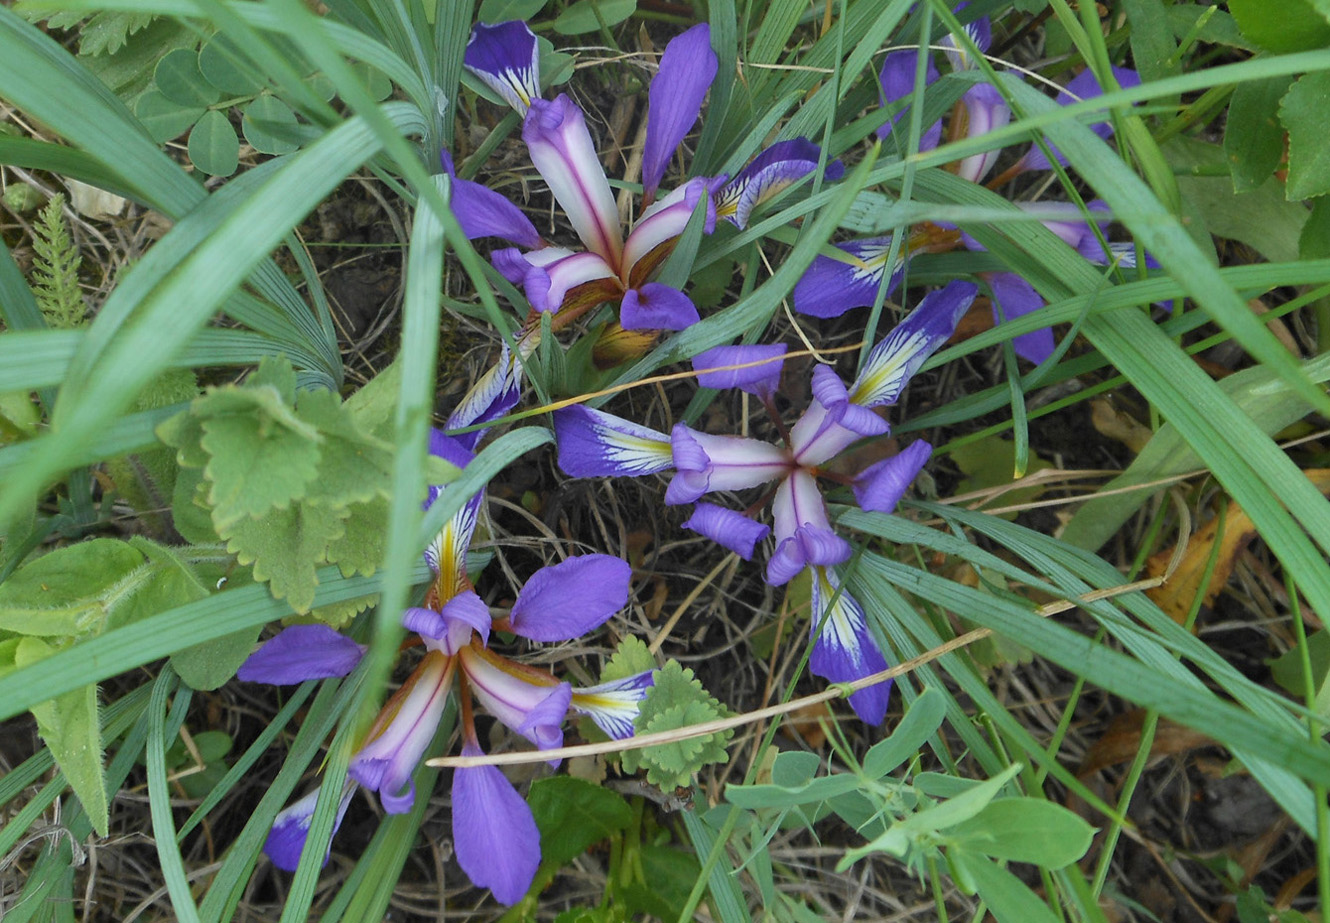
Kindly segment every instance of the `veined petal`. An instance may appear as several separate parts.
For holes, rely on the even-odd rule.
[[[918,51],[913,48],[890,52],[885,58],[879,78],[881,98],[883,107],[915,95]],[[931,150],[936,147],[941,137],[941,120],[924,129],[919,144],[919,151]],[[892,115],[876,132],[878,139],[885,139],[902,119],[908,115],[908,106]],[[939,79],[939,73],[930,56],[926,62],[925,87]]]
[[[663,471],[673,466],[670,436],[604,412],[578,405],[554,411],[553,418],[558,448],[558,464],[565,473],[574,477],[619,476],[640,476]]]
[[[683,233],[699,202],[705,199],[707,208],[704,229],[708,234],[714,230],[715,206],[710,195],[710,186],[714,181],[701,177],[691,180],[648,208],[637,221],[625,242],[622,269],[622,281],[630,287],[642,283],[661,261],[668,251],[657,252],[659,248],[674,241]],[[649,260],[644,259],[652,254],[656,254]]]
[[[976,67],[968,47],[953,35],[949,34],[940,41],[951,64],[953,71],[972,69]],[[992,37],[991,24],[988,17],[984,16],[963,25],[965,33],[980,52],[987,52],[991,44]],[[959,17],[968,4],[968,0],[953,7],[953,12]]]
[[[403,615],[402,623],[406,629],[420,634],[428,648],[450,655],[455,654],[463,647],[469,644],[473,633],[478,634],[483,645],[487,642],[492,622],[488,607],[473,590],[463,590],[447,600],[440,611],[422,608],[410,608]]]
[[[870,306],[875,302],[882,279],[886,272],[891,240],[891,236],[840,243],[834,246],[850,256],[855,262],[844,262],[819,254],[795,286],[793,298],[796,311],[807,315],[826,318],[836,317],[853,308]],[[886,291],[888,297],[896,288],[903,274],[908,248],[902,247],[892,268]]]
[[[788,348],[786,344],[717,346],[693,357],[693,367],[698,373],[697,383],[703,387],[722,389],[737,388],[763,398],[769,397],[779,386],[784,357]],[[748,365],[743,368],[725,368],[725,366]]]
[[[1057,97],[1057,103],[1062,106],[1103,95],[1103,89],[1093,71],[1087,69],[1078,74]],[[1037,144],[1033,144],[1019,162],[1023,170],[1041,170],[1050,169],[1051,165],[1048,158]],[[1137,71],[1124,68],[1112,67],[1112,73],[1118,86],[1125,89],[1137,86],[1142,82]],[[1108,113],[1096,116],[1090,127],[1099,136],[1106,139],[1113,134],[1113,126]],[[1052,142],[1045,141],[1049,150],[1060,165],[1067,166],[1067,160]]]
[[[694,26],[670,41],[662,56],[657,75],[652,79],[649,90],[649,106],[642,166],[642,178],[646,195],[649,199],[657,189],[672,156],[697,119],[705,96],[717,73],[718,60],[711,48],[709,26],[703,23]]]
[[[681,423],[675,425],[671,435],[674,463],[677,473],[667,489],[666,503],[672,505],[693,502],[707,492],[739,489],[753,486],[782,477],[790,470],[791,462],[788,453],[779,447],[753,439],[740,437],[704,434]]]
[[[973,138],[988,134],[1007,125],[1011,116],[1010,107],[995,87],[989,84],[977,84],[965,93],[962,99],[962,110],[966,119],[966,138]],[[956,175],[963,179],[978,183],[985,177],[1002,152],[999,148],[962,158],[957,166]]]
[[[694,304],[684,293],[672,287],[657,282],[648,282],[636,288],[630,288],[624,293],[620,308],[620,324],[626,330],[682,330],[699,321],[700,317]]]
[[[538,642],[566,641],[582,635],[598,627],[626,605],[632,572],[630,565],[618,558],[602,554],[589,554],[570,558],[558,564],[540,569],[528,580],[519,593],[509,617],[513,633]]]
[[[276,816],[262,849],[277,868],[290,872],[295,871],[307,840],[319,793],[316,789],[283,810]],[[349,806],[355,787],[353,783],[348,782],[344,787],[334,823],[333,833],[337,831]],[[322,862],[325,867],[329,859],[331,849],[331,841]]]
[[[813,475],[802,469],[796,469],[779,486],[773,499],[772,510],[774,525],[774,533],[778,546],[792,537],[800,527],[808,526],[827,532],[832,530],[823,498]]]
[[[814,401],[790,431],[790,446],[795,460],[800,466],[813,467],[828,461],[861,438],[886,434],[890,429],[888,423],[869,408],[851,403],[847,388],[831,366],[819,364],[814,370],[811,383]]]
[[[464,56],[464,66],[520,114],[525,115],[532,100],[539,97],[540,89],[538,44],[535,36],[524,22],[509,21],[492,25],[478,23],[473,27]]]
[[[285,685],[301,683],[307,680],[346,676],[356,667],[367,648],[323,624],[290,625],[259,648],[239,667],[236,677],[243,681]]]
[[[850,390],[850,401],[868,407],[895,403],[905,385],[926,359],[952,335],[959,320],[969,308],[978,292],[975,284],[954,280],[944,288],[928,294],[908,317],[873,349]]]
[[[811,617],[814,645],[809,662],[810,671],[832,683],[849,682],[887,670],[887,663],[868,627],[863,609],[849,593],[842,589],[837,597],[838,583],[833,572],[824,567],[814,567],[812,577],[812,613]],[[853,693],[848,699],[861,721],[875,726],[884,721],[892,683],[886,681]]]
[[[771,533],[771,528],[741,513],[706,502],[698,502],[690,519],[682,524],[683,528],[696,532],[734,552],[745,560],[751,560],[757,543]]]
[[[480,184],[456,177],[452,157],[447,151],[442,151],[441,158],[444,168],[450,178],[450,206],[465,235],[471,240],[492,236],[502,238],[520,246],[535,248],[541,245],[542,240],[534,225],[515,204],[502,195]]]
[[[511,348],[504,342],[498,362],[480,378],[449,417],[446,424],[447,428],[454,429],[490,422],[507,414],[520,401],[522,380],[522,364],[514,359]],[[540,343],[540,330],[536,328],[522,335],[517,342],[518,355],[523,359],[531,355]],[[487,430],[479,429],[452,437],[465,449],[472,452]]]
[[[347,774],[370,790],[378,791],[384,808],[389,813],[406,813],[414,803],[414,785],[411,776],[433,738],[451,687],[453,659],[431,649],[408,679],[386,703],[370,732],[367,741],[351,760]]]
[[[533,98],[523,126],[523,139],[527,143],[533,163],[544,179],[586,247],[603,258],[613,268],[621,265],[623,242],[617,208],[608,181],[600,164],[581,110],[564,94],[560,94],[553,102]]]
[[[993,311],[995,324],[1016,319],[1044,307],[1046,303],[1029,282],[1015,273],[993,273],[986,277],[995,300]],[[1042,362],[1052,354],[1055,344],[1051,329],[1047,327],[1012,338],[1012,345],[1017,355],[1037,364]]]
[[[818,564],[831,565],[841,563],[849,558],[852,553],[849,543],[833,532],[804,525],[796,530],[793,536],[779,543],[768,563],[765,580],[772,586],[782,585],[792,579],[807,566]]]
[[[507,727],[525,737],[542,750],[560,747],[563,741],[562,725],[566,717],[571,697],[571,686],[549,677],[547,685],[536,681],[532,677],[508,667],[504,659],[484,649],[472,646],[462,649],[458,659],[471,691],[486,710]]]
[[[898,454],[869,466],[856,477],[853,486],[853,491],[860,506],[863,510],[887,513],[893,512],[908,487],[918,474],[931,455],[932,446],[924,440],[917,440]]]
[[[603,300],[607,300],[620,290],[614,270],[600,255],[587,251],[575,251],[550,247],[526,253],[511,248],[492,254],[492,261],[501,274],[516,284],[520,284],[532,308],[539,312],[556,312],[560,310],[571,291],[585,284],[602,280],[616,280],[607,285]]]
[[[444,526],[427,547],[425,553],[426,563],[439,575],[438,584],[445,595],[453,595],[466,585],[466,555],[477,525],[480,510],[484,502],[484,490],[482,489],[469,499]]]
[[[775,143],[758,155],[720,190],[716,198],[716,212],[718,216],[726,218],[741,229],[745,228],[752,210],[816,170],[821,153],[820,147],[803,137]],[[823,178],[832,181],[839,179],[844,173],[844,166],[837,160],[827,165]]]
[[[509,906],[520,900],[530,888],[540,863],[540,835],[529,807],[496,766],[460,767],[454,773],[452,792],[454,846],[458,864],[476,886],[490,888],[497,900]],[[462,754],[466,756],[482,755],[479,747],[469,743],[463,746]]]
[[[640,703],[652,686],[654,671],[646,671],[631,676],[572,691],[571,710],[575,713],[590,717],[601,730],[613,739],[624,739],[634,735],[634,723],[639,713]]]

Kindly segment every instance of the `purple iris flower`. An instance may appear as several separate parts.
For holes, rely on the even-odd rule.
[[[750,215],[755,208],[815,171],[821,155],[821,148],[803,137],[775,143],[751,161],[731,180],[716,193],[716,214],[729,220],[740,229],[746,228]],[[827,165],[823,177],[829,181],[839,180],[844,174],[844,165],[837,159]]]
[[[953,249],[958,238],[956,231],[926,224],[915,228],[902,244],[888,274],[887,264],[892,242],[891,236],[854,240],[833,245],[845,255],[841,258],[819,255],[796,284],[793,293],[794,308],[798,313],[824,318],[836,317],[854,308],[873,306],[886,276],[885,297],[890,297],[903,277],[907,262],[913,255]]]
[[[473,28],[464,55],[464,67],[483,82],[521,115],[525,115],[533,99],[538,98],[540,93],[539,49],[536,37],[525,23],[520,21],[508,21],[491,25],[478,22]]]
[[[505,658],[487,647],[492,626],[537,642],[568,641],[600,626],[627,603],[631,569],[624,561],[605,555],[583,555],[537,571],[522,588],[510,612],[497,621],[474,590],[466,571],[466,554],[477,524],[483,493],[476,494],[448,521],[424,554],[435,576],[423,605],[403,612],[402,625],[419,636],[427,653],[386,704],[349,764],[349,780],[377,793],[387,813],[409,811],[416,795],[411,777],[433,739],[449,697],[460,692],[464,754],[480,753],[472,716],[471,697],[500,722],[544,750],[563,745],[562,725],[571,713],[589,716],[611,737],[631,736],[639,704],[652,682],[650,672],[581,690],[543,671]],[[539,835],[529,808],[504,776],[493,766],[458,770],[454,778],[454,840],[459,863],[476,885],[490,888],[501,903],[512,904],[528,891],[540,861]],[[323,625],[291,626],[257,650],[240,670],[242,679],[282,684],[345,674],[355,667],[365,649]],[[277,817],[264,849],[279,868],[295,869],[306,839],[317,793],[292,805]],[[462,443],[436,431],[431,436],[431,452],[461,467],[472,455]],[[339,824],[354,786],[348,784],[338,816]],[[449,487],[431,487],[427,507]]]
[[[817,481],[823,465],[862,438],[887,434],[889,426],[873,409],[895,403],[909,379],[948,338],[978,293],[975,284],[957,281],[925,297],[918,307],[870,352],[856,380],[847,387],[830,366],[818,365],[812,376],[813,401],[779,446],[753,438],[702,433],[680,422],[668,435],[600,411],[577,407],[554,412],[560,467],[571,476],[633,476],[675,470],[666,493],[666,504],[697,503],[685,526],[748,559],[770,531],[776,543],[765,570],[768,582],[779,586],[807,569],[824,585],[832,585],[831,567],[850,559],[852,546],[835,532]],[[868,631],[858,604],[842,590],[829,627],[815,642],[812,671],[836,682],[866,676],[886,666]],[[891,512],[932,451],[928,443],[918,442],[897,455],[866,468],[852,483],[854,496],[865,510]],[[757,508],[742,513],[699,500],[707,494],[759,486],[775,482],[771,529],[753,519]],[[782,361],[767,347],[735,347],[696,364],[700,370],[750,361],[758,369]],[[850,700],[862,719],[880,723],[885,709],[885,688]],[[751,387],[771,407],[772,373],[733,380],[734,385]],[[823,593],[822,612],[826,612],[832,593]]]

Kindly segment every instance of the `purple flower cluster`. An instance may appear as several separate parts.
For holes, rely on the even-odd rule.
[[[510,611],[497,619],[475,591],[466,572],[466,557],[485,494],[473,496],[440,532],[425,553],[435,577],[423,606],[405,610],[402,625],[418,636],[427,653],[385,705],[352,759],[348,772],[351,781],[377,793],[387,813],[405,813],[415,801],[413,774],[433,738],[449,697],[456,694],[461,704],[463,755],[481,754],[473,717],[472,698],[504,725],[543,750],[563,746],[562,725],[570,714],[587,715],[611,738],[631,737],[638,706],[653,681],[650,672],[591,687],[575,688],[542,671],[501,656],[487,646],[494,628],[538,642],[568,641],[597,628],[627,603],[631,570],[623,560],[600,554],[582,555],[536,572],[523,587]],[[496,766],[457,768],[453,781],[453,836],[458,863],[476,885],[490,888],[501,903],[513,904],[527,892],[540,862],[540,837],[529,807]],[[285,684],[348,674],[358,663],[365,648],[323,625],[298,625],[287,628],[256,651],[239,670],[241,680]],[[303,850],[317,795],[317,791],[279,813],[264,848],[276,866],[293,871]],[[436,430],[430,451],[462,468],[472,458],[468,449]],[[339,824],[355,786],[348,784],[338,816]],[[444,488],[432,488],[427,503],[434,503]]]

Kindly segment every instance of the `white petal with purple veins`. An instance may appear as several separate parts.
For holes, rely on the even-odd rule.
[[[915,310],[872,350],[850,390],[850,400],[861,406],[870,407],[894,403],[909,380],[928,357],[950,338],[958,322],[972,303],[978,292],[977,286],[971,283],[955,281],[925,297]]]

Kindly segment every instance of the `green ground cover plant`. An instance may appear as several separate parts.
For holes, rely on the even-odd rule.
[[[1330,160],[1324,153],[1330,10],[1321,0],[1118,0],[1097,5],[1056,0],[327,0],[25,0],[0,13],[0,638],[0,915],[6,920],[673,920],[1320,921],[1330,898],[1330,634],[1330,507],[1325,420],[1330,414]]]

